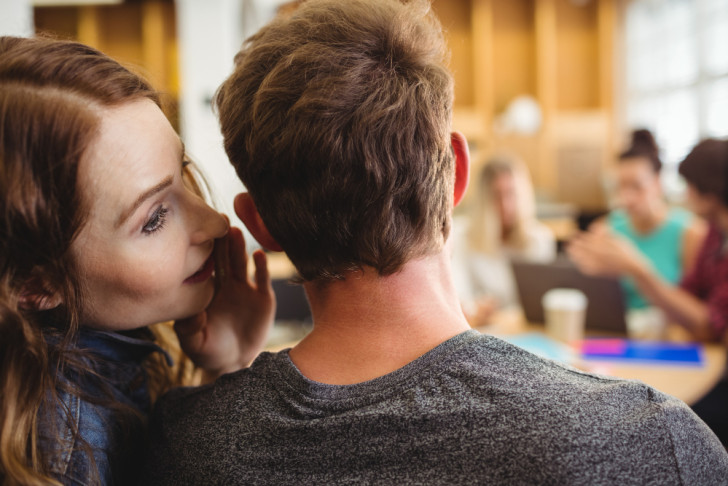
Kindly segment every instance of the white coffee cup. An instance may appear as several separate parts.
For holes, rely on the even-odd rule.
[[[542,304],[544,309],[546,333],[554,339],[568,343],[574,343],[583,339],[587,304],[587,299],[584,293],[576,289],[564,288],[557,288],[547,291],[542,298]]]

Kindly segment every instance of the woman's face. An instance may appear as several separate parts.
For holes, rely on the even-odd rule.
[[[692,184],[688,183],[687,185],[686,198],[687,205],[689,209],[699,216],[711,221],[715,221],[720,205],[715,196],[708,194],[704,194],[697,190]]]
[[[511,229],[516,223],[518,216],[518,199],[515,184],[515,180],[513,175],[509,173],[502,173],[493,178],[492,187],[492,191],[495,204],[498,211],[503,229],[506,230]]]
[[[155,323],[189,316],[200,312],[210,303],[214,292],[212,255],[215,239],[226,235],[227,221],[184,185],[182,174],[184,152],[182,143],[159,108],[149,100],[145,99],[102,110],[100,129],[79,165],[79,183],[89,211],[87,222],[72,245],[71,251],[80,271],[85,297],[82,307],[82,324],[91,327],[110,330],[132,329]]]
[[[662,200],[662,193],[658,174],[654,172],[648,160],[640,157],[623,160],[618,166],[617,173],[617,203],[630,217],[641,217],[646,215],[654,205]]]

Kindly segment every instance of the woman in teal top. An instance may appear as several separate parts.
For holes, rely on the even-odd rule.
[[[614,232],[625,237],[632,242],[641,253],[646,256],[656,270],[665,280],[676,284],[684,272],[684,241],[691,225],[696,218],[687,210],[680,208],[669,208],[663,222],[653,230],[645,234],[641,233],[634,228],[627,212],[620,209],[613,211],[607,218],[607,224]],[[628,309],[639,309],[649,307],[648,303],[639,292],[631,279],[626,278],[622,280],[622,285],[625,292]]]
[[[653,136],[647,129],[633,131],[631,147],[619,156],[617,172],[617,208],[604,219],[595,224],[597,230],[606,228],[630,241],[650,262],[658,274],[671,283],[677,283],[681,277],[693,264],[706,233],[707,228],[702,220],[682,208],[670,208],[664,198],[660,178],[661,163]],[[629,278],[623,278],[622,282],[625,292],[628,309],[642,309],[649,305]]]

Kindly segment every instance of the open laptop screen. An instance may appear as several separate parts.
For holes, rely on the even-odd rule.
[[[618,280],[613,278],[594,277],[583,274],[567,259],[558,259],[550,263],[539,263],[519,261],[512,261],[512,267],[520,301],[526,318],[530,323],[544,323],[544,315],[541,298],[547,291],[554,288],[573,288],[582,291],[588,299],[585,324],[587,329],[623,333],[627,333],[625,298]]]

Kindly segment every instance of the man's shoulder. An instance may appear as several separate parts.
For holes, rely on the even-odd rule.
[[[365,389],[385,402],[391,394],[393,400],[399,400],[396,390],[418,388],[433,390],[439,402],[487,402],[501,413],[524,412],[530,417],[573,409],[580,411],[570,416],[575,420],[599,419],[619,422],[625,413],[645,417],[670,410],[681,402],[642,383],[589,373],[533,354],[504,340],[471,331],[466,335],[431,357],[426,356],[404,368],[396,387],[384,376],[381,388],[374,387]],[[311,390],[304,388],[312,385],[293,371],[287,369],[292,366],[281,354],[263,353],[249,368],[220,377],[215,383],[198,387],[173,389],[162,397],[155,406],[155,416],[177,423],[188,421],[200,430],[200,421],[213,421],[243,407],[265,406],[268,400],[283,394],[294,400],[305,399]],[[460,383],[459,387],[438,386],[443,380]]]
[[[175,391],[164,397],[152,423],[152,451],[157,454],[152,463],[155,474],[170,475],[182,481],[228,478],[268,478],[270,482],[293,482],[316,471],[326,478],[334,471],[344,477],[356,470],[360,480],[390,474],[392,478],[417,477],[428,483],[447,476],[454,481],[486,476],[496,481],[516,478],[532,482],[590,483],[599,480],[612,483],[708,484],[721,474],[728,476],[728,457],[715,438],[684,404],[643,384],[589,374],[537,356],[501,340],[469,331],[442,345],[394,374],[359,385],[337,387],[313,383],[292,371],[285,355],[262,355],[250,369],[221,377],[213,386]],[[433,465],[433,457],[448,457]],[[302,470],[301,457],[308,458]]]
[[[234,448],[239,440],[240,424],[249,419],[247,401],[265,402],[271,387],[267,385],[274,382],[267,374],[276,354],[262,353],[249,368],[221,376],[213,383],[196,387],[183,387],[172,389],[157,400],[149,424],[149,444],[145,469],[146,484],[206,484],[219,483],[227,468],[231,467],[229,448]]]
[[[694,422],[694,415],[684,403],[641,382],[590,373],[534,354],[498,338],[484,336],[474,340],[457,352],[445,366],[451,373],[466,370],[461,376],[464,380],[480,384],[469,399],[476,401],[484,401],[496,406],[496,414],[518,414],[525,426],[546,436],[586,428],[620,429],[630,433],[649,423],[663,427],[680,427],[688,422]]]
[[[569,427],[560,425],[569,424],[577,428],[593,425],[622,428],[633,426],[626,418],[638,417],[643,423],[651,419],[668,420],[674,408],[690,411],[683,403],[640,382],[590,373],[534,354],[499,338],[485,335],[474,336],[417,376],[410,386],[428,386],[432,382],[458,382],[460,387],[443,387],[437,391],[437,400],[456,403],[471,402],[477,409],[485,403],[493,416],[518,416],[524,428],[545,436],[568,432]],[[556,422],[558,426],[548,426],[550,421]]]
[[[259,391],[271,379],[266,376],[269,372],[271,363],[276,359],[278,353],[265,352],[260,354],[250,367],[220,376],[215,382],[201,386],[173,388],[162,396],[155,405],[155,411],[160,411],[177,415],[185,413],[199,413],[201,405],[206,407],[206,413],[215,408],[224,408],[232,400],[236,400],[236,396],[240,396]]]
[[[538,453],[549,455],[553,464],[580,463],[573,473],[588,482],[594,479],[589,471],[588,464],[596,465],[622,479],[622,472],[633,474],[633,480],[661,477],[664,481],[686,484],[728,484],[728,456],[716,437],[686,404],[643,383],[584,372],[532,354],[501,340],[492,338],[475,341],[472,349],[483,351],[473,353],[475,366],[491,368],[489,372],[479,371],[483,381],[497,381],[476,400],[493,405],[492,416],[509,424],[503,433],[515,442],[527,436],[521,447],[536,443],[558,445],[558,449]],[[479,361],[480,357],[487,359],[487,363]],[[575,456],[568,451],[579,450]],[[463,364],[469,357],[463,356]]]

